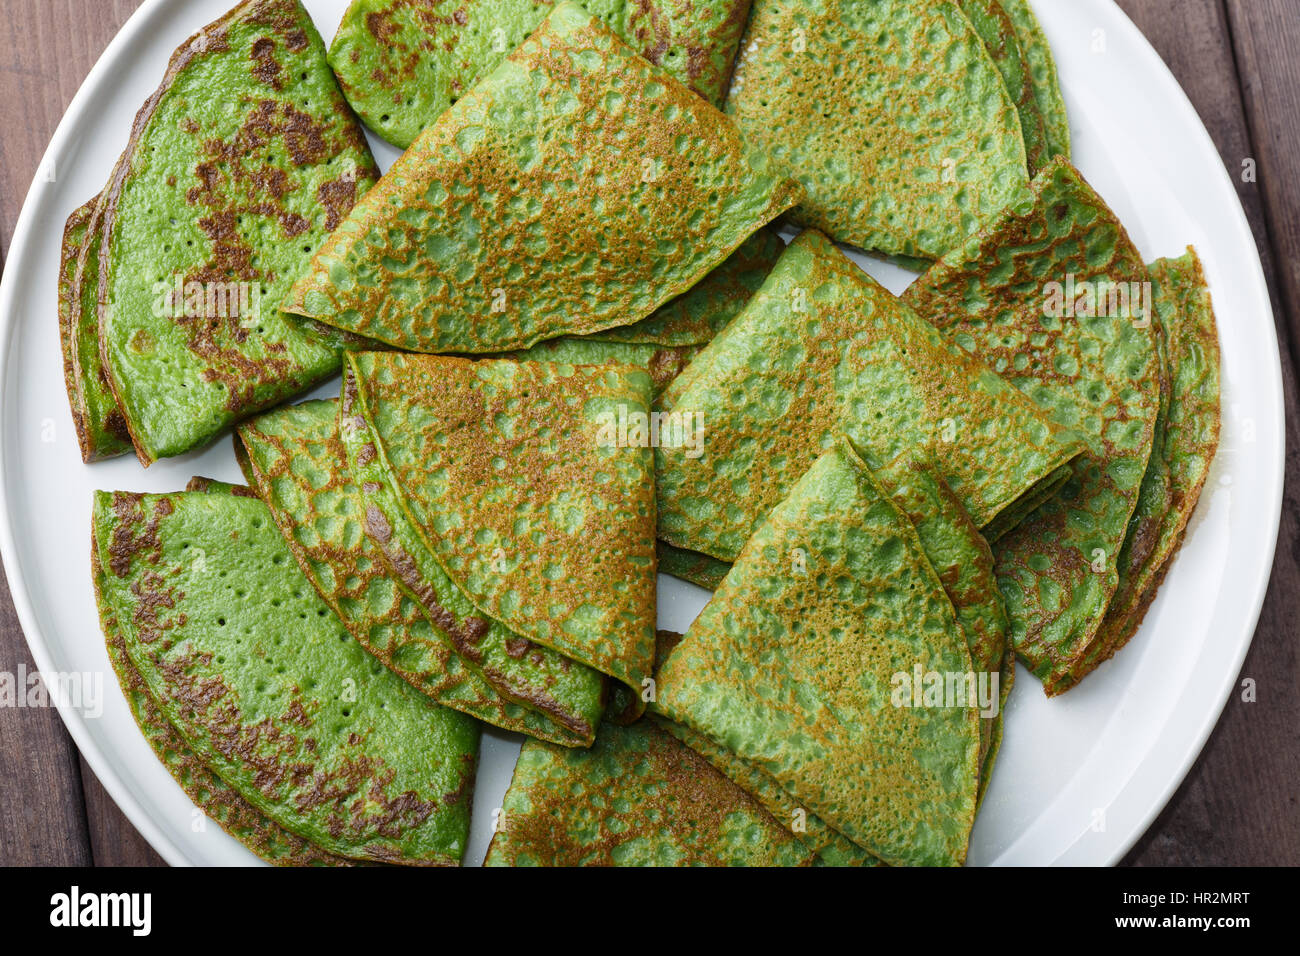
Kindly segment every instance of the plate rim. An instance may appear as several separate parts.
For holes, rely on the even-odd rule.
[[[1242,276],[1251,296],[1265,304],[1269,317],[1269,389],[1277,396],[1278,422],[1273,441],[1279,452],[1269,487],[1271,526],[1265,574],[1253,581],[1254,594],[1233,638],[1237,647],[1217,689],[1218,703],[1200,708],[1201,717],[1155,797],[1112,848],[1103,865],[1117,863],[1148,830],[1188,775],[1223,713],[1253,639],[1272,577],[1284,490],[1287,407],[1283,387],[1274,309],[1257,243],[1226,167],[1219,161],[1217,174],[1235,200],[1225,212],[1237,234],[1236,241],[1254,252],[1249,276]],[[16,223],[0,287],[0,403],[7,394],[9,364],[19,320],[14,302],[20,275],[39,240],[34,236],[36,211],[54,186],[41,176],[52,160],[64,153],[89,104],[128,49],[163,11],[176,5],[176,0],[144,0],[108,43],[65,110],[40,161]],[[170,865],[193,865],[184,850],[173,842],[131,793],[118,768],[91,738],[82,713],[59,701],[57,711],[79,751],[108,794],[155,851]],[[8,500],[9,434],[4,413],[0,413],[0,552],[18,622],[37,669],[45,673],[53,670],[48,643],[38,623],[14,540]],[[1220,155],[1205,125],[1171,70],[1141,31],[1114,0],[1098,2],[1097,15],[1110,18],[1142,58],[1138,66],[1159,85],[1179,114],[1180,125],[1216,158]],[[1058,860],[1078,845],[1082,835],[1064,845]],[[1122,785],[1115,800],[1135,784],[1136,772]],[[1172,707],[1171,716],[1181,708],[1181,699]]]

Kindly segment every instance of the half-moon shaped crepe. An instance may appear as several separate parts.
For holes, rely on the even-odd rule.
[[[1051,47],[1028,0],[996,0],[1008,15],[1018,35],[1019,44],[1032,81],[1038,114],[1042,118],[1046,144],[1046,161],[1058,157],[1071,158],[1071,135],[1067,112]]]
[[[799,866],[811,864],[813,852],[778,823],[757,801],[682,743],[647,719],[630,726],[603,725],[591,750],[568,750],[532,740],[524,742],[484,866]]]
[[[931,448],[942,476],[980,528],[1015,510],[1020,499],[1060,484],[1083,445],[976,358],[945,341],[936,330],[839,252],[823,235],[808,229],[789,246],[763,286],[737,318],[699,354],[659,400],[665,411],[703,431],[702,449],[685,442],[655,450],[660,537],[675,546],[732,561],[761,519],[789,490],[841,429],[877,467],[903,454]]]
[[[728,577],[657,673],[656,712],[704,737],[772,778],[805,809],[883,862],[894,864],[959,864],[964,860],[977,797],[981,753],[979,712],[964,702],[950,706],[909,706],[910,696],[900,694],[900,679],[913,673],[970,676],[971,658],[956,615],[909,519],[879,486],[849,445],[841,439],[818,460],[749,540]]]
[[[1073,430],[1088,442],[1087,452],[1075,463],[1073,476],[1058,494],[994,543],[1000,588],[1007,601],[1016,653],[1049,688],[1075,667],[1092,646],[1118,581],[1118,560],[1150,456],[1159,406],[1161,376],[1147,268],[1119,221],[1068,162],[1058,159],[1036,179],[1029,196],[989,223],[909,288],[903,299],[938,326],[956,344],[978,356],[1039,404],[1059,425]]]
[[[762,284],[784,250],[785,244],[773,228],[766,227],[754,233],[740,247],[689,291],[666,303],[648,317],[630,325],[615,327],[586,337],[595,340],[651,344],[676,347],[705,344],[718,334],[745,305]]]
[[[121,635],[130,661],[159,709],[197,758],[262,814],[326,852],[358,860],[410,864],[458,864],[466,844],[479,732],[472,718],[434,704],[367,655],[320,600],[295,563],[262,501],[242,496],[196,492],[155,495],[96,492],[93,522],[100,602]]]
[[[161,85],[137,114],[128,148],[103,197],[103,238],[97,282],[100,350],[140,459],[144,464],[200,446],[233,421],[284,400],[337,371],[344,337],[280,312],[282,298],[315,249],[379,175],[360,129],[329,70],[322,41],[298,0],[247,0],[174,53]]]
[[[403,576],[393,572],[377,545],[363,532],[367,522],[365,498],[348,465],[347,451],[338,433],[336,401],[318,401],[280,408],[239,426],[237,450],[249,482],[266,502],[293,555],[316,590],[362,646],[410,684],[442,704],[496,725],[568,746],[590,746],[604,706],[604,679],[599,673],[517,635],[496,622],[484,620],[426,552]]]
[[[87,463],[124,454],[132,448],[124,418],[110,387],[99,357],[97,294],[98,259],[102,229],[102,205],[98,196],[70,214],[63,235],[58,293],[59,323],[66,389],[83,462]]]
[[[566,1],[557,5],[534,34],[423,133],[325,243],[290,295],[288,310],[412,351],[480,354],[529,347],[541,340],[635,323],[697,284],[747,238],[798,200],[794,182],[754,168],[732,123],[666,73],[643,59],[580,6]]]
[[[353,0],[331,45],[329,60],[351,105],[366,124],[395,145],[406,149],[424,129],[493,69],[541,23],[550,5],[532,0]],[[646,59],[660,67],[714,105],[722,103],[750,0],[709,0],[700,4],[676,0],[591,0],[590,11]]]
[[[420,536],[451,580],[484,615],[522,636],[611,677],[623,687],[613,689],[607,715],[625,723],[644,710],[642,692],[653,668],[656,607],[654,476],[648,437],[620,424],[648,420],[651,386],[646,373],[629,367],[483,360],[381,353],[349,353],[343,426],[373,445],[369,456],[387,480],[374,484],[394,489]],[[367,521],[366,532],[376,538],[376,528]],[[375,501],[364,479],[363,494]]]
[[[868,252],[933,260],[961,242],[983,220],[1023,192],[1028,180],[1025,146],[1016,105],[995,63],[956,0],[821,0],[812,4],[782,0],[755,0],[724,109],[748,144],[802,184],[807,196],[791,215],[794,220]]]
[[[1073,671],[1048,687],[1048,693],[1063,693],[1125,645],[1137,631],[1181,543],[1191,515],[1196,506],[1218,446],[1220,419],[1219,347],[1214,310],[1199,259],[1191,248],[1181,259],[1161,259],[1150,266],[1156,314],[1164,334],[1170,381],[1168,408],[1159,423],[1156,439],[1119,564],[1119,583],[1092,649]]]
[[[100,616],[109,660],[136,724],[158,758],[192,801],[224,830],[261,858],[275,865],[290,866],[329,866],[352,865],[352,861],[323,852],[301,837],[285,829],[258,810],[206,766],[166,719],[151,696],[148,687],[130,660],[114,608],[106,603],[96,587]],[[97,583],[103,576],[97,549],[92,549],[92,568]],[[221,484],[214,482],[200,490],[228,492]]]

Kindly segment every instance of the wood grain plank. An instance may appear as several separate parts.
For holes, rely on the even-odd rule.
[[[1120,4],[1141,28],[1180,81],[1207,126],[1236,187],[1252,227],[1270,284],[1281,348],[1287,409],[1287,484],[1273,576],[1252,647],[1238,680],[1238,688],[1196,765],[1165,811],[1125,860],[1132,865],[1293,864],[1300,860],[1300,810],[1292,782],[1300,778],[1300,668],[1295,645],[1296,608],[1300,606],[1300,500],[1300,424],[1296,421],[1297,395],[1292,331],[1300,328],[1274,263],[1300,263],[1300,246],[1278,247],[1276,222],[1300,230],[1295,208],[1286,208],[1285,188],[1270,196],[1269,182],[1278,187],[1278,158],[1255,141],[1241,91],[1296,77],[1296,71],[1270,65],[1259,56],[1251,67],[1234,51],[1228,16],[1233,6],[1256,9],[1294,7],[1294,0],[1230,0],[1227,8],[1218,0],[1120,0]],[[1291,97],[1278,96],[1256,105],[1278,129],[1277,141],[1268,149],[1289,151],[1293,166],[1300,151],[1300,102],[1293,88]],[[1294,28],[1288,38],[1275,21],[1264,18],[1280,39],[1272,55],[1294,58],[1300,49],[1300,36]],[[1260,182],[1244,182],[1240,174],[1246,157],[1259,160]],[[1240,692],[1242,679],[1256,681],[1257,702],[1245,703]],[[1219,314],[1220,325],[1228,327],[1233,317]],[[1290,14],[1293,27],[1300,26],[1294,12]]]
[[[135,0],[7,0],[0,8],[0,50],[6,51],[0,67],[0,160],[0,251],[7,252],[21,204],[59,119],[98,55],[139,2]],[[83,793],[80,759],[55,709],[0,709],[0,837],[0,865],[90,865],[96,858],[91,844],[105,842],[88,831],[87,796],[91,799],[89,821],[104,833],[128,830],[136,843],[142,842],[87,771],[86,778],[93,784]],[[0,588],[0,671],[35,670],[5,585]],[[131,847],[131,839],[121,839],[122,847]],[[139,853],[125,859],[145,861]]]

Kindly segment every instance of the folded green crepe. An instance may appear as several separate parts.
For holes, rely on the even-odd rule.
[[[944,340],[936,330],[834,248],[820,233],[810,230],[797,237],[742,313],[694,359],[659,400],[665,412],[701,431],[702,441],[659,446],[655,454],[660,537],[678,547],[732,561],[756,526],[841,430],[876,466],[930,448],[940,473],[980,528],[1018,513],[1020,499],[1061,483],[1083,445],[979,361]]]
[[[541,23],[550,5],[528,0],[353,0],[330,47],[330,62],[351,105],[371,129],[405,150],[424,129],[493,69]],[[586,8],[646,59],[659,66],[714,105],[722,103],[750,0],[716,0],[692,4],[681,0],[588,0]]]
[[[678,346],[704,345],[719,333],[745,305],[762,284],[784,250],[786,245],[772,227],[763,227],[746,240],[732,254],[690,290],[663,305],[648,317],[630,325],[616,327],[586,336],[593,340]]]
[[[102,204],[99,196],[71,213],[66,223],[62,243],[58,295],[60,338],[63,357],[65,384],[82,458],[87,463],[124,454],[131,450],[130,436],[100,360],[98,341],[97,289],[98,259],[102,229]]]
[[[1159,404],[1161,375],[1147,268],[1113,213],[1068,162],[1058,159],[1038,176],[1028,197],[991,221],[909,288],[903,299],[936,324],[956,344],[980,357],[1037,403],[1058,423],[1082,436],[1089,445],[1062,491],[994,543],[1000,588],[1007,602],[1016,654],[1050,689],[1087,656],[1117,585],[1119,557],[1151,453]]]
[[[349,353],[341,421],[346,442],[359,448],[353,469],[367,503],[366,533],[382,547],[395,528],[411,524],[448,577],[487,619],[616,680],[606,714],[622,722],[633,720],[645,709],[642,695],[653,666],[656,607],[653,460],[646,442],[623,424],[648,418],[651,384],[646,373],[629,367],[484,360],[378,353]]]
[[[791,218],[866,251],[924,259],[934,259],[955,246],[984,219],[1023,192],[1028,180],[1025,146],[1017,107],[996,64],[956,0],[813,0],[755,0],[724,109],[748,144],[805,186],[806,196]]]
[[[978,793],[981,750],[980,714],[966,699],[914,701],[899,688],[916,673],[970,681],[973,666],[960,623],[908,517],[880,488],[867,467],[842,438],[820,457],[750,539],[725,581],[657,673],[656,712],[700,735],[772,779],[803,808],[874,857],[889,864],[960,864],[964,859]]]
[[[674,546],[660,539],[657,543],[658,572],[668,574],[710,590],[716,590],[731,568],[730,563],[707,555]]]
[[[292,866],[328,866],[351,865],[352,861],[323,852],[301,837],[287,830],[259,811],[206,766],[167,720],[150,694],[148,687],[130,660],[114,608],[105,602],[102,593],[96,593],[109,660],[136,724],[154,752],[192,801],[224,830],[261,858],[275,865]],[[193,490],[213,490],[228,493],[233,489],[218,483],[196,478],[191,483]],[[92,549],[92,567],[97,581],[103,578],[98,549]]]
[[[1028,0],[997,0],[1016,31],[1025,66],[1031,79],[1037,113],[1042,121],[1045,140],[1045,154],[1042,162],[1034,164],[1035,169],[1043,168],[1054,157],[1071,158],[1071,135],[1066,108],[1051,47]]]
[[[466,716],[433,704],[367,655],[313,592],[259,500],[231,494],[188,492],[160,495],[96,492],[92,534],[98,562],[96,585],[110,636],[119,632],[129,659],[151,699],[197,759],[261,814],[327,853],[356,860],[411,864],[457,864],[466,844],[478,741],[478,726]]]
[[[1007,623],[1005,609],[997,588],[992,555],[987,543],[949,488],[935,476],[935,466],[906,454],[875,472],[880,487],[912,522],[926,557],[938,576],[964,634],[977,682],[984,673],[988,703],[992,703],[993,674],[997,674],[997,713],[980,719],[981,762],[979,798],[986,792],[1001,741],[1005,703],[1014,681],[1014,653],[1006,642]],[[769,775],[689,729],[665,721],[665,727],[759,799],[773,815],[793,828],[798,805]],[[798,835],[818,852],[818,865],[863,865],[877,862],[814,815],[802,810]],[[723,577],[731,566],[721,565]]]
[[[1017,108],[1025,142],[1030,175],[1044,166],[1053,156],[1049,146],[1037,83],[1038,76],[1030,66],[1026,43],[1037,43],[1040,38],[1026,31],[1039,29],[1036,20],[1027,5],[1022,6],[1019,17],[1013,15],[1012,8],[1000,0],[959,0],[961,6],[988,50],[1001,75]],[[1056,82],[1054,69],[1051,74],[1051,82]],[[1058,85],[1055,96],[1060,97]]]
[[[409,683],[438,702],[497,726],[569,746],[590,746],[604,706],[604,677],[479,615],[467,597],[442,573],[433,556],[415,542],[392,562],[384,558],[399,554],[391,540],[383,551],[364,532],[368,522],[366,502],[338,432],[336,401],[318,401],[277,409],[240,426],[238,452],[249,481],[264,500],[302,570],[358,643]]]
[[[501,357],[518,361],[547,362],[574,365],[611,365],[630,366],[644,370],[651,378],[655,399],[677,377],[699,350],[698,346],[662,347],[657,345],[604,340],[582,337],[566,337],[538,343],[529,349],[507,353]]]
[[[527,348],[541,340],[635,323],[697,284],[751,235],[795,202],[800,191],[792,181],[754,168],[732,123],[664,71],[648,63],[580,7],[567,1],[556,6],[531,37],[426,130],[325,243],[290,295],[287,309],[410,351],[481,353]]]
[[[529,739],[523,746],[484,865],[488,866],[799,866],[811,863],[813,852],[780,824],[759,803],[686,746],[647,719],[626,727],[603,725],[591,750],[568,750]]]
[[[1150,266],[1157,319],[1164,333],[1170,380],[1168,405],[1158,424],[1153,450],[1119,562],[1119,584],[1092,648],[1072,672],[1063,676],[1049,687],[1049,694],[1067,690],[1125,645],[1137,631],[1181,543],[1190,517],[1198,501],[1218,445],[1220,418],[1219,347],[1214,311],[1200,262],[1193,249],[1179,259],[1161,259]]]
[[[141,462],[182,453],[207,441],[231,422],[282,401],[338,370],[344,336],[279,312],[282,298],[313,252],[378,175],[358,122],[349,110],[326,63],[324,45],[298,0],[247,0],[175,52],[162,83],[138,114],[124,158],[105,192],[97,284],[100,349]]]

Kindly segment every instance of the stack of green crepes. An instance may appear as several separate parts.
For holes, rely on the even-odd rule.
[[[717,0],[713,3],[354,0],[328,52],[298,0],[247,0],[178,50],[103,192],[68,218],[59,275],[60,326],[69,396],[85,461],[135,451],[144,464],[198,447],[232,425],[244,486],[195,478],[184,493],[95,495],[92,567],[108,654],[132,713],[161,761],[206,815],[268,862],[293,865],[459,864],[466,848],[481,724],[525,738],[486,858],[487,865],[961,865],[993,772],[1018,658],[1053,696],[1069,689],[1133,638],[1182,540],[1218,444],[1218,331],[1196,253],[1147,265],[1112,211],[1069,162],[1070,134],[1051,50],[1026,0]],[[656,631],[659,570],[716,592],[684,635]],[[836,242],[925,271],[900,297],[861,270]],[[380,179],[356,117],[407,152]],[[341,368],[338,398],[283,404]]]

